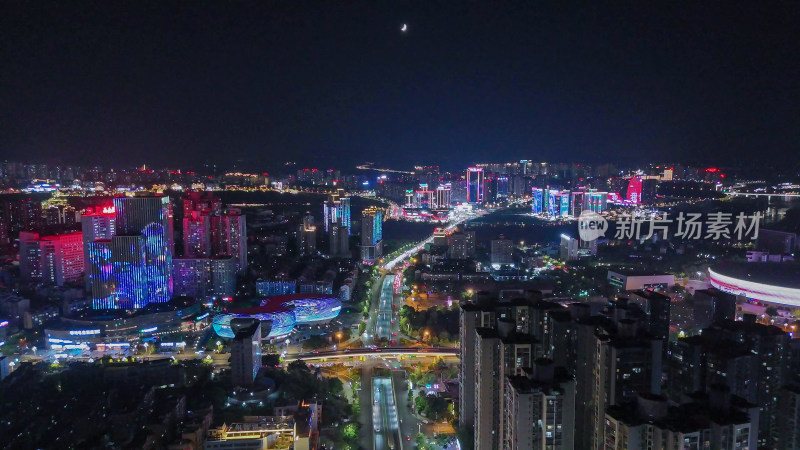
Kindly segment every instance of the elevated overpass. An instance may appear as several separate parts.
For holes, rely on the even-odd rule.
[[[314,352],[308,352],[293,354],[288,354],[284,357],[284,361],[289,362],[297,360],[309,361],[332,360],[332,361],[366,357],[397,357],[402,356],[425,357],[458,358],[460,352],[458,348],[442,347],[387,347],[379,348],[365,348],[334,350],[329,350]]]

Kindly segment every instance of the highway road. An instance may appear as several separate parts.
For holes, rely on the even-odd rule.
[[[402,445],[400,438],[399,420],[396,401],[393,386],[392,379],[388,377],[372,377],[373,404],[372,409],[374,440],[374,450],[400,449]]]
[[[395,312],[393,307],[394,297],[394,290],[393,286],[395,275],[388,275],[384,277],[380,292],[380,297],[378,302],[377,317],[374,334],[379,339],[385,338],[390,341],[393,339],[392,332]]]

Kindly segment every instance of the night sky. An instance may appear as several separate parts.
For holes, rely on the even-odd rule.
[[[69,1],[47,2],[7,0],[0,3],[0,158],[19,161],[194,167],[207,162],[261,169],[293,159],[302,165],[347,167],[367,160],[398,167],[430,162],[454,169],[478,161],[504,161],[525,158],[554,161],[685,161],[723,165],[756,160],[800,160],[800,7],[795,3],[668,2],[617,2],[602,6],[597,2],[537,2],[343,1],[175,2]]]

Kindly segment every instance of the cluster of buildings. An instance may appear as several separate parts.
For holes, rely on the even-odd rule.
[[[223,210],[219,199],[209,194],[189,192],[183,202],[183,257],[176,259],[172,204],[169,197],[161,195],[114,196],[105,206],[85,208],[78,221],[81,230],[50,235],[40,235],[35,222],[15,220],[19,238],[20,279],[24,283],[41,283],[58,286],[84,281],[93,309],[139,309],[150,303],[166,303],[174,296],[186,296],[203,299],[213,296],[230,296],[234,294],[236,275],[247,267],[247,242],[245,218],[237,209]],[[12,204],[29,204],[12,200]]]
[[[720,290],[698,291],[694,314],[699,334],[670,340],[670,297],[651,290],[634,291],[603,303],[548,302],[539,291],[502,291],[497,298],[482,291],[473,302],[461,304],[460,426],[474,436],[474,448],[550,448],[554,449],[589,448],[632,449],[705,448],[729,449],[756,448],[792,449],[800,447],[800,418],[797,407],[800,397],[797,354],[800,350],[788,333],[777,327],[757,323],[751,314],[736,321],[736,297]]]
[[[176,294],[202,299],[212,296],[233,296],[236,274],[244,270],[247,264],[246,229],[244,216],[237,210],[222,211],[219,200],[211,196],[191,192],[184,201],[184,258],[174,258],[173,212],[169,197],[154,195],[113,198],[113,206],[83,222],[88,258],[86,262],[86,273],[94,309],[131,309],[140,308],[150,303],[166,303]]]
[[[323,202],[323,220],[321,229],[325,232],[328,247],[327,256],[334,258],[353,258],[350,238],[353,233],[352,227],[360,223],[360,243],[359,248],[360,260],[366,264],[371,264],[382,256],[382,248],[383,210],[374,206],[363,209],[360,217],[360,221],[352,219],[350,197],[340,187]],[[312,255],[318,252],[317,244],[320,238],[317,225],[312,215],[305,215],[296,230],[298,253],[302,255]]]

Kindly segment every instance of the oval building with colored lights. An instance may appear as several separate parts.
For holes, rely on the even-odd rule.
[[[771,303],[787,309],[795,309],[800,308],[800,264],[792,263],[722,263],[709,268],[709,274],[711,285],[722,291],[748,299]]]
[[[260,306],[256,307],[233,310],[228,314],[221,314],[214,317],[212,324],[215,331],[221,337],[233,338],[234,334],[231,328],[231,320],[235,318],[256,318],[263,322],[269,322],[269,332],[266,337],[271,339],[288,335],[298,325],[310,325],[327,323],[338,316],[342,307],[341,301],[335,296],[328,294],[302,293],[275,296],[265,299]]]

